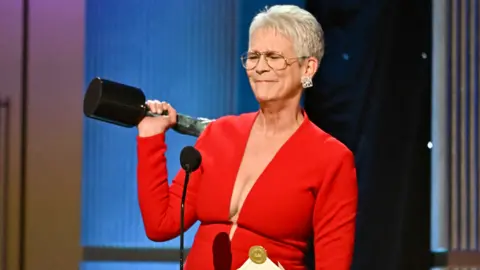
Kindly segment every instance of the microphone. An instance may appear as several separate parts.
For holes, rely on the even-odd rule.
[[[189,180],[190,174],[195,171],[200,167],[202,161],[202,157],[199,151],[191,146],[187,146],[182,149],[180,156],[180,160],[181,166],[185,172],[185,178],[182,196],[181,201],[180,224],[180,270],[183,270],[184,262],[184,211],[186,195],[187,188]]]
[[[166,112],[159,114],[152,113],[145,104],[146,98],[142,90],[135,87],[97,77],[90,81],[84,96],[83,107],[84,115],[89,118],[105,122],[124,127],[130,128],[136,126],[145,117],[159,117],[169,114]],[[208,124],[214,120],[203,118],[196,118],[182,114],[177,114],[177,124],[171,128],[181,134],[198,137]]]

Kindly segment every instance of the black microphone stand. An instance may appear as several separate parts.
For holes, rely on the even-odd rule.
[[[184,214],[185,204],[187,189],[188,184],[191,172],[188,164],[186,165],[185,174],[186,172],[184,184],[181,201],[180,223],[180,270],[183,270],[184,266]]]
[[[201,164],[202,158],[201,153],[192,146],[187,146],[182,149],[180,156],[180,160],[181,166],[185,172],[185,177],[181,201],[180,218],[180,270],[183,270],[184,266],[184,235],[185,231],[184,224],[184,213],[188,182],[189,182],[190,174],[199,168]]]

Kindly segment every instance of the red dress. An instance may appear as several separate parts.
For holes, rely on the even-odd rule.
[[[195,147],[202,153],[202,166],[190,176],[185,207],[185,229],[189,228],[199,219],[200,225],[185,263],[185,270],[236,270],[247,260],[250,247],[256,245],[263,246],[274,263],[280,262],[286,270],[307,270],[304,262],[306,254],[313,241],[316,269],[348,270],[352,259],[357,198],[356,172],[352,153],[341,143],[314,125],[305,114],[305,119],[298,129],[281,148],[260,176],[245,201],[238,217],[238,226],[231,241],[228,236],[232,225],[229,219],[230,201],[236,176],[253,123],[258,113],[250,113],[237,116],[225,116],[210,124],[198,139]],[[138,195],[141,212],[147,236],[154,241],[166,241],[179,236],[180,220],[180,203],[185,172],[180,171],[169,187],[166,165],[164,133],[150,137],[137,137],[138,169]]]

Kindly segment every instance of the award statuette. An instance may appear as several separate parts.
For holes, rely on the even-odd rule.
[[[277,267],[277,265],[276,265],[268,258],[266,249],[261,246],[252,246],[249,251],[249,259],[237,270],[284,270],[284,269],[279,262]]]
[[[145,116],[154,117],[160,117],[164,116],[166,112],[159,114],[154,114],[145,106],[146,98],[142,90],[136,87],[96,77],[89,83],[84,98],[83,107],[84,115],[89,118],[129,128],[136,126]],[[201,134],[208,124],[215,120],[211,119],[189,116],[181,113],[177,113],[177,123],[171,128],[181,134],[197,137]]]

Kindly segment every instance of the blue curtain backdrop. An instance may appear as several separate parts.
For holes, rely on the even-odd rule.
[[[190,115],[215,118],[228,114],[257,110],[257,106],[238,58],[248,47],[248,26],[253,16],[266,5],[289,4],[304,5],[304,1],[181,0],[174,1],[135,0],[86,0],[86,32],[85,87],[92,78],[97,76],[140,87],[150,99],[167,100],[181,112]],[[178,248],[179,239],[163,243],[154,243],[146,238],[138,206],[136,186],[136,129],[127,129],[87,119],[84,123],[82,209],[82,246],[130,248]],[[168,151],[167,155],[170,177],[180,169],[179,154],[184,146],[194,144],[195,138],[169,132],[167,136]],[[90,270],[105,269],[123,269],[121,265],[129,269],[130,263],[92,263],[84,263],[81,268]],[[198,224],[186,233],[185,244],[187,248],[191,246]],[[153,269],[152,264],[137,264],[134,269]],[[166,263],[161,269],[169,269]]]
[[[217,0],[186,0],[174,1],[165,6],[165,1],[102,0],[104,1],[87,1],[86,82],[96,76],[107,78],[143,88],[147,97],[169,101],[177,110],[190,115],[201,115],[205,117],[216,117],[233,112],[234,104],[234,67],[236,63],[235,51],[234,10],[233,1]],[[83,214],[82,245],[90,246],[150,247],[154,244],[145,237],[136,195],[136,129],[127,129],[90,120],[85,121],[83,172]],[[179,168],[179,153],[184,146],[194,144],[194,138],[169,132],[167,138],[169,148],[167,154],[169,171],[172,176]],[[159,247],[177,247],[178,240],[164,243],[155,244]],[[194,230],[186,235],[186,245],[190,246]]]

